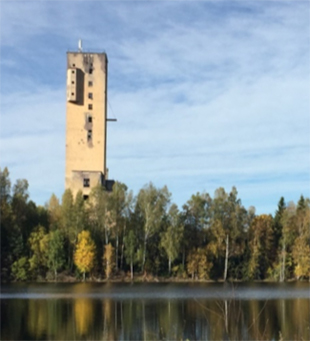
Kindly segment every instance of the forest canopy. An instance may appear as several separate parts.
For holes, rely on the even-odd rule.
[[[45,206],[37,206],[29,197],[27,179],[17,180],[12,188],[8,168],[0,169],[1,272],[1,281],[60,280],[70,277],[78,280],[87,279],[96,280],[123,277],[133,279],[137,276],[158,276],[171,279],[190,280],[271,280],[278,281],[310,279],[310,200],[301,196],[296,204],[292,202],[286,203],[283,197],[279,198],[278,206],[274,216],[265,214],[256,215],[254,207],[244,208],[235,186],[227,193],[224,188],[218,188],[212,197],[206,192],[193,194],[189,200],[179,209],[171,200],[171,194],[166,186],[158,188],[150,182],[141,189],[135,197],[124,183],[116,182],[111,193],[99,186],[93,189],[86,202],[80,191],[75,198],[68,188],[59,199],[53,194]]]

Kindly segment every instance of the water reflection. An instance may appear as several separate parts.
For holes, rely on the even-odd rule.
[[[18,298],[18,290],[10,288],[4,289],[1,296],[1,340],[8,340],[130,340],[223,340],[249,340],[310,339],[310,300],[296,291],[309,287],[296,288],[291,287],[291,291],[295,290],[296,298],[280,299],[256,299],[257,293],[252,286],[253,299],[227,299],[228,295],[224,295],[224,299],[215,294],[213,298],[192,297],[195,286],[182,286],[183,298],[176,298],[174,294],[181,286],[171,285],[148,286],[146,285],[131,286],[100,285],[101,290],[105,292],[104,296],[86,295],[92,292],[97,292],[99,287],[88,284],[76,284],[64,286],[24,287],[22,291],[48,293],[54,293],[58,290],[60,294],[58,298],[38,299],[25,299]],[[164,298],[160,299],[145,298],[144,292],[150,289],[165,293]],[[125,299],[114,299],[115,290],[127,295]],[[7,292],[16,293],[16,298],[2,299]],[[64,292],[71,292],[73,298],[60,298]],[[140,289],[142,298],[137,298],[137,293]],[[197,284],[196,291],[201,290],[202,286]],[[169,298],[169,290],[173,298]],[[205,286],[205,290],[210,288]]]

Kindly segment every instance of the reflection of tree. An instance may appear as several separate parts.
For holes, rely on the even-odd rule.
[[[91,300],[84,298],[80,298],[75,300],[74,305],[74,310],[76,326],[76,329],[79,335],[87,335],[90,325],[93,319],[93,305],[91,301]]]
[[[159,334],[160,339],[173,340],[179,340],[183,339],[183,327],[184,325],[182,315],[182,309],[180,309],[180,302],[173,300],[169,299],[158,306],[159,322],[160,329]]]
[[[220,340],[224,339],[237,340],[310,340],[310,325],[309,321],[310,311],[309,300],[305,299],[260,300],[256,298],[249,300],[240,300],[232,294],[224,299],[219,296],[212,299],[186,299],[186,293],[184,299],[162,299],[158,300],[138,299],[120,300],[109,299],[101,300],[87,299],[81,295],[92,291],[92,286],[88,284],[76,284],[71,287],[74,293],[81,294],[80,298],[73,300],[12,300],[12,304],[8,305],[1,303],[2,313],[2,339],[38,339],[71,340],[80,339],[103,340],[144,340],[182,340],[189,339]],[[290,285],[291,290],[298,289]],[[258,285],[252,288],[254,293]]]
[[[25,319],[27,315],[27,300],[11,300],[10,304],[1,304],[1,340],[9,340],[7,339],[15,340],[20,340],[24,338],[25,327],[24,326]]]
[[[87,335],[90,325],[93,321],[94,316],[93,309],[94,309],[93,305],[93,301],[89,299],[81,297],[82,298],[77,298],[74,302],[74,313],[76,328],[77,333],[81,336],[83,335]],[[85,293],[89,292],[90,289],[91,288],[84,283],[80,283],[82,284],[75,285],[73,289],[77,293],[81,294],[81,296]]]
[[[48,315],[48,308],[47,310],[48,301],[44,300],[29,300],[28,309],[28,329],[31,336],[35,339],[41,339],[43,335],[47,333]]]
[[[116,302],[113,300],[109,299],[105,299],[103,302],[103,335],[102,339],[105,340],[115,340],[117,339],[116,335],[117,335],[116,331],[117,331],[117,322],[115,317],[117,316],[117,310],[115,309],[117,306],[115,307]]]

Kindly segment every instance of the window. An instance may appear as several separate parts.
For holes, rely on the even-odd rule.
[[[89,196],[87,195],[83,195],[84,202],[85,201],[87,200]]]
[[[92,138],[92,130],[88,130],[87,135],[87,139],[89,142]]]
[[[88,178],[84,178],[83,181],[83,187],[90,187],[90,179]]]
[[[93,105],[92,104],[88,104],[88,109],[91,110],[93,109]]]
[[[72,96],[74,96],[74,93],[71,93]]]
[[[73,82],[72,80],[72,84],[75,84],[74,80]]]
[[[89,99],[93,99],[93,93],[88,93],[88,97]]]
[[[93,70],[91,67],[89,70],[89,74],[92,74]]]
[[[87,122],[90,123],[92,123],[92,117],[90,114],[87,118]]]
[[[75,67],[75,64],[72,64],[73,67]]]
[[[91,81],[89,81],[88,84],[89,87],[93,86],[93,82]]]
[[[72,70],[72,74],[76,73],[75,72],[75,70]]]

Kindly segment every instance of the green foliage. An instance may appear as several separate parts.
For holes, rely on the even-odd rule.
[[[251,257],[249,263],[249,277],[255,279],[265,279],[270,271],[270,269],[272,266],[272,255],[273,251],[272,247],[273,243],[273,236],[272,229],[273,221],[271,215],[260,215],[255,218],[250,228],[249,233],[249,245],[251,253]]]
[[[81,191],[74,198],[70,189],[63,193],[61,204],[56,196],[52,195],[46,207],[38,206],[29,199],[28,182],[21,178],[11,187],[8,168],[0,169],[0,217],[1,239],[1,280],[25,280],[33,278],[56,278],[59,271],[65,270],[68,275],[81,276],[91,271],[95,276],[105,272],[108,278],[117,273],[130,269],[131,277],[136,273],[149,273],[153,275],[170,275],[182,278],[207,279],[270,279],[283,281],[290,279],[310,279],[310,200],[302,195],[296,205],[291,202],[286,204],[284,198],[280,198],[274,218],[269,215],[256,216],[254,207],[245,210],[234,186],[229,193],[223,187],[216,190],[212,199],[208,193],[195,193],[185,204],[180,211],[175,204],[170,206],[170,194],[167,187],[157,188],[151,183],[143,187],[134,198],[125,185],[116,181],[111,193],[99,186],[92,189],[89,199],[85,202]],[[73,259],[79,272],[73,267]]]
[[[207,250],[202,248],[196,248],[198,249],[193,249],[189,254],[187,258],[187,270],[188,274],[192,277],[192,279],[198,278],[199,279],[209,279],[209,274],[211,266],[207,259]]]
[[[124,250],[126,260],[127,262],[130,266],[131,275],[131,279],[133,279],[133,269],[134,265],[139,259],[137,248],[138,244],[137,238],[135,234],[134,230],[131,229],[125,237],[124,236],[125,252]],[[140,257],[141,261],[142,259],[142,254]]]
[[[48,253],[49,235],[45,231],[44,227],[40,226],[37,226],[30,235],[29,240],[28,240],[32,254],[31,258],[29,260],[30,266],[30,270],[34,276],[37,276],[44,272],[45,268],[47,267]]]
[[[60,230],[56,230],[51,232],[50,232],[48,240],[48,241],[47,264],[48,268],[54,272],[55,278],[56,280],[57,276],[57,271],[59,270],[64,266],[65,262],[64,242],[64,238]]]
[[[150,183],[140,190],[137,197],[136,208],[136,213],[139,217],[140,222],[142,227],[144,238],[143,251],[142,270],[144,270],[144,266],[146,261],[147,245],[149,240],[159,229],[165,215],[167,206],[170,201],[170,194],[166,186],[161,189],[157,189],[152,183]]]
[[[170,276],[171,270],[171,265],[173,261],[177,258],[179,251],[183,234],[184,226],[180,223],[180,219],[179,212],[177,207],[174,203],[170,208],[168,214],[168,223],[169,225],[166,231],[163,232],[161,236],[161,245],[164,249],[167,255],[168,259],[168,270]]]
[[[55,194],[52,194],[47,207],[48,214],[48,218],[50,230],[55,230],[60,228],[61,224],[61,216],[62,212],[61,211],[61,207],[58,199]]]
[[[292,250],[292,254],[295,265],[295,269],[294,272],[297,279],[305,277],[308,278],[310,277],[310,247],[305,238],[304,239],[302,235],[298,237],[297,237],[294,243]]]
[[[25,281],[28,279],[29,273],[29,265],[28,260],[26,257],[22,257],[16,261],[12,264],[12,275],[15,280],[20,281]]]

